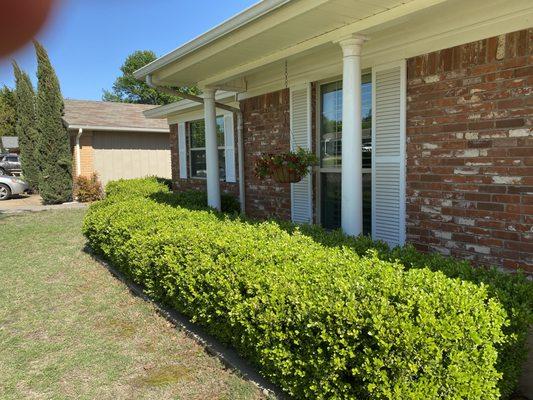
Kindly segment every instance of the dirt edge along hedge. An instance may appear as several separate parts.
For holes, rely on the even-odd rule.
[[[499,397],[498,382],[502,374],[496,370],[497,348],[507,340],[501,330],[506,324],[506,314],[497,300],[489,296],[486,286],[449,278],[439,272],[414,268],[406,272],[400,264],[380,259],[377,252],[361,257],[347,246],[328,247],[297,231],[289,233],[274,222],[251,223],[212,212],[187,209],[158,202],[151,193],[120,196],[108,188],[107,199],[91,207],[84,221],[84,232],[93,248],[138,283],[143,285],[149,295],[172,306],[204,326],[223,341],[231,344],[243,355],[258,365],[263,373],[296,398],[322,399],[385,398],[395,399],[446,398],[495,399]]]

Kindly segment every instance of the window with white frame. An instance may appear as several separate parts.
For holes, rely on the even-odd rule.
[[[206,178],[206,158],[205,135],[205,123],[203,119],[188,122],[190,172],[192,178]],[[217,116],[216,121],[216,128],[219,159],[219,178],[222,180],[226,179],[225,146],[224,116]]]

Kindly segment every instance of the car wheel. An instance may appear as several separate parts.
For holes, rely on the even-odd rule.
[[[0,201],[9,199],[11,195],[11,191],[9,187],[7,185],[1,184],[0,185]]]

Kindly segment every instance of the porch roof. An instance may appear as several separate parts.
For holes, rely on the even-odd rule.
[[[376,0],[265,0],[249,8],[202,35],[167,54],[135,72],[135,78],[143,79],[150,74],[154,83],[159,85],[180,86],[200,85],[243,92],[270,85],[282,75],[284,61],[288,59],[291,84],[300,83],[293,80],[308,80],[308,73],[313,70],[328,70],[329,74],[340,73],[341,51],[334,41],[353,33],[365,34],[370,39],[365,45],[363,51],[363,67],[368,67],[375,64],[410,57],[472,41],[529,27],[533,18],[533,3],[529,0],[515,0],[511,2],[502,0]],[[243,79],[247,85],[243,87]]]

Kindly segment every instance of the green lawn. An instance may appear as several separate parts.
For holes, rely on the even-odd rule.
[[[262,399],[259,389],[226,369],[217,359],[207,355],[198,344],[157,314],[153,306],[134,296],[102,266],[83,251],[85,241],[80,231],[84,210],[62,210],[0,217],[1,257],[0,272],[0,399],[188,399]]]

